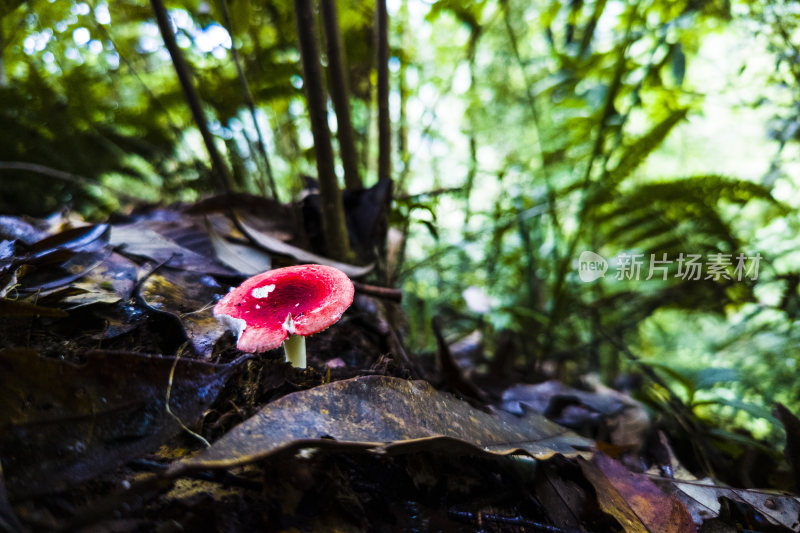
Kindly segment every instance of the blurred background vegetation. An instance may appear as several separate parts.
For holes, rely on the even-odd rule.
[[[441,317],[448,337],[478,339],[472,367],[508,379],[570,378],[590,371],[623,385],[646,365],[696,413],[727,429],[743,428],[774,439],[779,435],[769,408],[776,400],[800,410],[798,359],[800,304],[798,140],[800,132],[800,9],[795,1],[659,0],[639,1],[389,0],[391,177],[395,181],[390,243],[403,243],[388,282],[404,289],[409,347],[418,352],[434,349],[431,317]],[[67,208],[99,220],[140,202],[190,202],[220,191],[149,3],[136,0],[4,0],[0,2],[0,213],[42,216]],[[290,201],[302,190],[301,175],[317,175],[293,7],[289,1],[180,0],[166,2],[178,45],[189,64],[215,142],[230,169],[235,190]],[[375,3],[351,0],[337,2],[359,171],[367,187],[377,182],[379,170]],[[610,259],[622,253],[677,257],[681,254],[762,256],[757,278],[682,280],[673,262],[667,278],[616,280],[612,265],[606,277],[587,284],[578,277],[577,258],[586,249]],[[646,399],[653,405],[666,401],[665,392],[653,384]],[[336,132],[336,116],[330,106],[329,125]]]

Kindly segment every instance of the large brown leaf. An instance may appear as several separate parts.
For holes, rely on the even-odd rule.
[[[175,359],[134,353],[94,351],[85,354],[85,363],[77,366],[61,360],[41,358],[35,351],[22,349],[0,350],[0,451],[9,492],[17,497],[54,491],[87,479],[150,451],[180,431],[179,423],[166,412],[165,404],[169,376]],[[213,401],[235,365],[214,365],[184,358],[176,364],[169,408],[186,424],[194,423]]]
[[[627,533],[695,533],[696,529],[689,511],[677,498],[666,494],[644,475],[629,471],[620,463],[601,453],[594,455],[592,463],[579,459],[583,473],[595,488],[600,507],[617,520]]]
[[[538,458],[545,458],[557,453],[574,454],[589,447],[593,443],[535,413],[520,417],[501,412],[492,414],[477,409],[449,394],[440,392],[424,381],[413,381],[381,376],[368,376],[339,381],[287,395],[267,405],[257,414],[235,428],[199,455],[176,468],[193,467],[205,468],[226,467],[260,460],[278,451],[298,447],[316,447],[336,445],[331,439],[343,446],[394,451],[435,448],[499,454],[525,453]]]

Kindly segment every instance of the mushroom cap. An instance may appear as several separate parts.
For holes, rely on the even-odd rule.
[[[337,321],[353,301],[354,287],[347,275],[333,267],[315,264],[306,264],[274,269],[250,278],[224,296],[214,307],[214,316],[227,324],[237,335],[237,349],[247,352],[262,352],[276,348],[291,334],[306,336],[322,331]]]

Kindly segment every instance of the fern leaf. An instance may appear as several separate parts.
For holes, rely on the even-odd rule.
[[[641,165],[652,152],[661,145],[664,140],[676,125],[686,117],[689,109],[680,109],[673,112],[655,126],[647,133],[628,146],[625,150],[615,168],[608,172],[604,186],[604,190],[613,190],[637,168]]]

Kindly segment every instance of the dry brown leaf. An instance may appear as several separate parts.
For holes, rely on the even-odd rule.
[[[475,453],[484,452],[498,454],[526,453],[537,458],[546,458],[558,453],[573,455],[591,446],[592,442],[534,413],[522,418],[503,412],[492,414],[477,409],[449,394],[438,391],[425,381],[413,381],[381,376],[368,376],[339,381],[287,395],[267,405],[257,414],[238,426],[196,457],[177,467],[221,468],[258,461],[281,450],[305,447],[309,448],[340,445],[358,448],[397,452],[425,449],[459,450]]]

